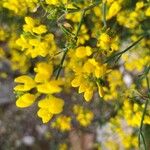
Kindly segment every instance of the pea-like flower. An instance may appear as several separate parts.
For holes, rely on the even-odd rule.
[[[55,96],[49,96],[49,97],[39,101],[38,105],[40,108],[37,114],[38,114],[39,117],[42,118],[43,123],[47,123],[52,117],[53,115],[61,113],[63,109],[64,103],[64,101],[62,99],[54,97]]]
[[[26,75],[21,75],[23,76],[18,77],[14,80],[15,82],[20,83],[20,84],[15,87],[14,90],[17,91],[28,91],[35,87],[36,85],[35,81],[30,77]]]
[[[32,94],[28,93],[27,93],[23,95],[16,100],[16,106],[22,108],[28,107],[32,105],[36,99],[36,96]]]

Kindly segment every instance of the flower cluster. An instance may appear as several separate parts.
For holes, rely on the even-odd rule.
[[[92,112],[89,110],[79,105],[74,105],[73,110],[73,111],[76,116],[76,120],[80,123],[81,126],[85,127],[91,124],[92,121],[94,116],[93,112]]]
[[[38,97],[42,95],[46,97],[45,98],[38,101],[39,110],[37,113],[40,118],[42,118],[43,123],[45,123],[49,121],[53,116],[54,114],[58,114],[62,112],[64,104],[64,101],[61,99],[54,96],[52,95],[61,91],[61,89],[60,85],[62,85],[64,81],[52,79],[51,76],[53,72],[53,68],[52,64],[48,64],[44,62],[40,62],[34,69],[34,70],[36,73],[34,79],[26,75],[21,76],[15,79],[15,82],[19,83],[21,83],[14,88],[14,89],[17,93],[19,92],[20,94],[20,91],[22,96],[21,96],[17,99],[16,104],[17,106],[22,108],[27,107],[32,105]],[[34,90],[34,95],[32,92],[31,94],[33,88]]]
[[[139,140],[144,125],[150,125],[149,109],[150,81],[150,53],[149,49],[150,45],[150,30],[149,26],[150,10],[150,5],[148,1],[142,0],[135,1],[123,0],[98,0],[86,1],[82,0],[78,1],[72,0],[2,0],[0,3],[0,59],[3,64],[7,64],[15,77],[14,81],[15,83],[14,92],[17,98],[16,102],[16,106],[20,108],[33,107],[38,107],[37,116],[42,119],[43,124],[50,122],[52,129],[56,129],[65,133],[77,128],[79,124],[82,126],[81,130],[91,124],[95,126],[94,122],[101,125],[108,123],[120,138],[125,149],[130,149],[137,148],[137,133],[135,129],[139,128]],[[105,140],[104,149],[109,149],[109,147],[116,149],[120,148],[110,140],[110,141]],[[122,123],[133,130],[127,135],[123,129]],[[62,149],[66,149],[67,146],[62,144]],[[9,74],[8,70],[3,72]]]

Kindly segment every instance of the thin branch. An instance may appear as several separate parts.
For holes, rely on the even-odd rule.
[[[148,98],[146,100],[143,112],[141,121],[139,131],[139,149],[140,147],[140,137],[141,135],[144,146],[144,150],[148,149],[146,147],[145,139],[144,136],[142,132],[143,126],[144,118],[146,114],[147,109],[149,100],[150,100],[150,87],[149,83],[148,74],[146,76],[146,80],[148,91]]]
[[[103,23],[105,29],[107,27],[106,18],[106,2],[103,2],[102,5],[102,9],[103,19]]]
[[[86,11],[91,9],[95,7],[101,3],[101,1],[97,2],[95,2],[95,3],[82,9],[70,9],[69,11],[69,8],[67,13],[73,13],[81,11]]]
[[[59,76],[64,63],[64,61],[68,51],[68,49],[67,47],[64,51],[64,53],[61,60],[58,70],[56,76],[56,80],[57,80]]]
[[[139,132],[139,139],[138,137],[139,141],[139,150],[140,148],[140,137],[141,135],[142,139],[144,146],[144,150],[148,150],[146,148],[146,144],[144,136],[142,132],[143,131]]]
[[[65,51],[62,57],[58,70],[56,76],[56,78],[57,80],[59,76],[63,66],[65,58],[69,49],[67,46],[65,49]],[[86,10],[83,10],[82,13],[80,21],[78,25],[77,31],[76,32],[74,38],[76,41],[79,31],[80,31],[83,20]]]
[[[93,8],[101,3],[101,1],[97,2],[83,9],[84,10],[86,11]]]
[[[42,0],[39,0],[39,2],[41,6],[45,11],[47,14],[47,9],[44,5]]]
[[[122,55],[123,54],[132,48],[140,42],[146,35],[143,35],[143,36],[138,39],[138,40],[133,43],[128,47],[124,50],[120,52],[116,53],[112,55],[106,59],[105,63],[107,63],[116,57],[119,57],[119,59]]]
[[[74,39],[77,39],[77,37],[81,28],[81,27],[85,13],[87,11],[83,10],[82,12],[80,21],[78,25],[77,31],[76,31]]]
[[[54,54],[54,55],[49,58],[49,62],[50,61],[56,57],[54,56],[56,56],[62,53],[63,52],[65,51],[63,50],[61,51],[60,51]]]

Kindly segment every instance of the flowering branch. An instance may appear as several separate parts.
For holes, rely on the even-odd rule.
[[[63,55],[61,60],[57,73],[56,78],[57,80],[59,76],[64,63],[65,58],[69,49],[70,48],[66,47]],[[79,31],[80,31],[83,20],[86,10],[83,10],[80,21],[78,25],[78,27],[74,37],[75,40],[77,40],[77,38]]]

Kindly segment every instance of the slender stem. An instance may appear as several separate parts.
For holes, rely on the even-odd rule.
[[[148,96],[150,99],[150,87],[149,83],[148,74],[146,75],[146,79],[148,90]]]
[[[68,51],[68,48],[66,48],[62,57],[58,70],[56,76],[56,80],[57,80],[59,76],[64,63],[64,61]]]
[[[103,20],[104,28],[108,27],[107,26],[106,19],[106,2],[103,2],[102,4],[102,8]]]
[[[120,58],[122,55],[123,54],[129,50],[140,42],[145,36],[144,34],[143,36],[138,39],[138,40],[133,43],[128,47],[124,50],[120,52],[116,53],[113,55],[109,57],[108,58],[105,62],[106,63],[110,61],[116,57],[118,56]]]
[[[144,118],[146,114],[147,106],[148,108],[148,103],[150,99],[150,88],[148,76],[146,74],[146,81],[148,89],[148,98],[146,100],[143,112],[141,121],[139,131],[139,149],[140,147],[140,136],[141,136],[143,141],[144,147],[145,150],[146,150],[146,145],[144,136],[142,132],[143,126]]]
[[[47,9],[44,5],[42,0],[39,0],[39,2],[41,6],[45,11],[46,13],[47,11]]]
[[[140,137],[141,135],[144,146],[144,150],[146,150],[146,144],[144,136],[142,132],[143,131],[139,132],[139,150],[140,148]]]
[[[84,10],[86,11],[93,8],[101,3],[101,1],[97,2],[83,9]]]
[[[67,46],[65,49],[65,51],[62,57],[58,70],[56,75],[56,79],[58,79],[59,76],[64,63],[65,58],[69,49],[68,48]],[[80,31],[83,20],[86,10],[83,10],[82,13],[80,21],[78,25],[77,31],[76,31],[74,39],[77,40],[77,38],[79,31]]]
[[[62,53],[63,52],[65,51],[63,50],[61,51],[60,51],[54,54],[54,55],[49,58],[49,62],[50,61],[56,57],[54,56],[56,56]]]
[[[85,10],[82,11],[82,12],[80,21],[78,25],[77,31],[76,31],[74,39],[77,39],[77,37],[81,28],[81,27],[85,13]]]
[[[95,2],[95,3],[82,9],[70,9],[69,11],[69,8],[67,13],[73,13],[81,11],[86,11],[93,8],[101,3],[101,1],[97,2]]]
[[[71,32],[62,25],[60,24],[59,26],[64,33],[68,35],[75,36],[74,33]]]
[[[124,53],[129,50],[141,41],[145,36],[140,37],[137,41],[136,41],[124,50],[117,54],[115,55],[119,56],[117,55],[122,55]]]

